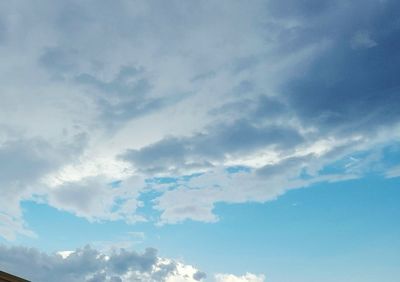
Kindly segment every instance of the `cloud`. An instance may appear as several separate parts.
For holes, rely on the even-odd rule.
[[[398,60],[394,46],[399,44],[398,36],[399,32],[398,28],[394,28],[396,20],[390,10],[398,5],[393,2],[385,4],[377,2],[370,2],[361,12],[370,20],[355,22],[354,27],[345,25],[340,37],[331,42],[331,48],[318,56],[314,60],[303,72],[281,86],[281,92],[287,99],[290,106],[304,124],[315,124],[322,132],[349,133],[361,132],[366,135],[379,127],[389,126],[394,123],[398,122],[399,112],[395,104],[399,103],[398,98],[399,84],[395,76],[397,65],[389,62],[393,60]],[[382,9],[386,15],[383,20],[381,13],[375,13],[373,9]],[[348,36],[352,39],[352,48],[342,40],[347,40]],[[359,9],[359,5],[355,5],[348,8],[347,13],[354,9]],[[375,36],[379,44],[372,40]],[[357,50],[361,47],[365,49]],[[364,47],[374,47],[369,49]]]
[[[109,253],[105,254],[89,246],[77,249],[74,251],[64,251],[52,254],[41,252],[34,248],[18,247],[19,246],[9,247],[0,244],[0,263],[2,266],[2,270],[26,278],[33,282],[61,281],[78,282],[117,282],[139,281],[150,282],[189,282],[204,281],[208,275],[195,267],[170,258],[162,258],[157,255],[157,250],[149,248],[140,253],[132,250],[120,249],[119,250],[113,249]],[[232,274],[216,274],[211,281],[220,282],[265,282],[265,276],[248,273],[241,276],[237,276]]]
[[[44,201],[48,204],[58,209],[70,212],[77,216],[85,218],[91,221],[118,220],[121,219],[128,223],[133,223],[147,220],[145,214],[140,214],[136,211],[144,204],[139,199],[139,193],[146,186],[144,178],[132,176],[124,181],[114,182],[103,174],[102,176],[86,177],[77,181],[66,181],[60,185],[56,185],[44,195]]]
[[[218,215],[213,212],[216,203],[228,203],[265,202],[273,200],[289,190],[303,188],[316,183],[344,181],[359,178],[369,173],[378,174],[389,176],[396,169],[383,166],[384,160],[382,154],[385,149],[384,145],[378,143],[372,144],[363,140],[356,141],[351,139],[317,143],[312,146],[308,145],[304,148],[286,157],[281,156],[277,158],[273,156],[269,158],[269,164],[257,167],[247,167],[215,170],[189,177],[177,178],[170,183],[160,183],[155,182],[155,186],[160,186],[165,192],[154,199],[155,208],[161,212],[160,223],[166,223],[171,224],[191,220],[210,222],[219,221]],[[371,152],[370,147],[376,148]]]
[[[0,199],[0,216],[4,219],[0,221],[0,234],[9,240],[14,239],[17,233],[33,236],[33,233],[26,228],[20,208],[21,201],[28,199],[36,195],[42,195],[46,192],[40,184],[42,176],[54,171],[70,160],[70,158],[80,153],[81,148],[85,142],[84,136],[77,136],[75,140],[72,144],[51,144],[41,139],[17,139],[11,138],[0,144],[0,169],[2,172],[0,176],[0,184],[2,196]]]
[[[385,177],[390,178],[400,177],[400,166],[396,166],[396,167],[391,168],[385,173]]]
[[[383,165],[384,159],[370,156],[375,149],[397,141],[400,118],[399,102],[399,51],[398,1],[274,1],[254,1],[247,5],[222,0],[217,3],[200,2],[122,1],[111,4],[106,1],[44,1],[34,6],[18,1],[0,3],[0,40],[2,56],[0,87],[0,167],[4,173],[0,174],[0,215],[8,225],[0,224],[0,235],[13,240],[18,234],[31,235],[20,207],[21,201],[39,201],[89,220],[124,220],[129,223],[150,219],[140,213],[141,195],[157,191],[157,196],[146,203],[160,213],[159,223],[175,223],[190,219],[211,222],[219,220],[213,209],[216,203],[264,202],[274,199],[289,190],[304,187],[320,181],[339,181],[362,176],[371,171],[360,164],[376,162],[372,170],[384,175],[388,168]],[[160,176],[177,180],[170,184],[152,181]],[[339,166],[334,174],[327,172],[331,166]]]
[[[209,132],[195,134],[194,136],[183,138],[167,138],[143,148],[139,150],[130,150],[121,156],[124,160],[133,162],[135,166],[145,171],[152,173],[177,170],[186,166],[210,166],[214,162],[217,164],[223,163],[228,155],[245,154],[270,147],[274,147],[278,150],[293,146],[302,142],[302,137],[295,129],[275,126],[256,126],[248,121],[239,120],[231,124],[224,124],[216,125],[209,129]]]
[[[353,37],[351,41],[351,46],[353,49],[366,48],[371,48],[377,46],[377,44],[370,36],[368,32],[364,31],[358,31]]]
[[[249,273],[246,274],[241,276],[237,276],[230,274],[216,274],[215,277],[216,282],[264,282],[265,280],[265,276],[263,275],[257,275]]]
[[[56,280],[60,281],[77,282],[95,282],[118,281],[122,282],[127,281],[145,281],[188,282],[203,281],[206,275],[193,267],[171,259],[161,258],[157,256],[157,251],[150,248],[141,253],[130,251],[123,249],[113,251],[109,254],[105,255],[89,246],[69,252],[61,252],[61,254],[48,254],[40,252],[36,249],[21,247],[10,247],[0,246],[0,262],[2,266],[2,270],[19,275],[34,282],[39,281],[43,282]]]

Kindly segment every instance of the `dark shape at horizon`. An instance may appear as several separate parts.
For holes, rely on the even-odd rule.
[[[2,271],[0,271],[0,282],[30,282],[30,281],[10,274]]]

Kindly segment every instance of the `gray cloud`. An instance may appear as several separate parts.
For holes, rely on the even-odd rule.
[[[165,281],[168,276],[176,274],[176,262],[172,261],[161,263],[158,257],[156,249],[146,249],[143,253],[139,253],[122,249],[114,252],[107,256],[88,246],[78,249],[65,258],[58,254],[46,254],[32,248],[18,247],[10,247],[0,246],[0,263],[2,266],[2,270],[19,275],[34,282],[58,281],[79,282],[85,281],[89,282],[144,281]]]
[[[41,140],[17,140],[15,141],[7,142],[0,147],[0,169],[2,172],[0,181],[9,183],[18,181],[25,182],[30,182],[36,180],[37,177],[40,176],[51,169],[52,162],[49,158],[49,151],[52,151],[51,145]]]
[[[11,139],[0,145],[0,182],[0,186],[2,197],[0,197],[0,215],[4,218],[0,223],[0,234],[8,239],[15,238],[16,233],[20,232],[26,235],[31,234],[26,228],[22,218],[22,213],[20,209],[20,202],[36,195],[42,195],[46,193],[40,181],[43,176],[47,174],[55,171],[75,156],[81,153],[82,148],[85,143],[85,136],[80,135],[75,137],[73,144],[52,144],[40,139],[19,139],[15,140]],[[15,230],[11,227],[15,225]]]
[[[351,10],[358,10],[363,17],[350,19],[345,26],[339,26],[340,33],[333,37],[330,48],[314,59],[313,63],[302,72],[282,85],[281,90],[288,102],[292,111],[296,113],[304,124],[314,124],[322,131],[341,131],[346,134],[350,132],[361,132],[366,133],[383,126],[388,126],[399,121],[400,112],[396,106],[399,102],[399,81],[397,77],[399,62],[400,58],[397,51],[400,43],[398,21],[392,11],[399,8],[395,1],[390,1],[383,3],[376,1],[368,2],[366,6],[360,5],[357,1],[346,10],[342,10],[341,5],[337,10],[333,9],[331,13],[340,12],[347,15]],[[354,38],[362,34],[374,37],[374,45],[369,37],[362,37],[364,46],[367,42],[370,48],[354,49]],[[335,22],[321,20],[326,31],[332,28]]]
[[[44,52],[39,59],[40,64],[42,65],[52,73],[55,78],[62,78],[65,73],[73,70],[78,67],[78,50],[66,50],[60,47],[53,47],[51,48],[46,48]]]
[[[81,74],[76,77],[75,81],[80,84],[91,87],[92,91],[89,90],[89,94],[94,94],[96,103],[100,112],[100,120],[103,125],[114,126],[131,119],[137,117],[159,110],[172,102],[174,99],[163,98],[153,98],[149,97],[151,89],[151,85],[148,79],[143,76],[144,70],[140,68],[132,67],[121,67],[115,78],[109,82],[105,82],[89,74]]]
[[[44,175],[45,173],[55,169],[64,163],[70,161],[75,156],[80,154],[86,143],[88,137],[84,134],[79,134],[73,137],[71,143],[67,142],[59,144],[52,144],[40,138],[24,139],[15,139],[15,136],[11,135],[9,139],[0,145],[0,168],[3,173],[1,174],[0,181],[28,183],[34,182],[39,177]]]
[[[259,95],[253,98],[249,98],[245,97],[231,102],[226,103],[210,111],[210,115],[222,116],[226,117],[227,116],[233,119],[242,118],[246,118],[250,120],[254,123],[262,123],[266,121],[271,122],[276,122],[280,119],[287,119],[291,117],[291,114],[286,104],[278,97],[273,97],[266,95]]]
[[[0,17],[0,45],[2,44],[5,39],[6,41],[6,29],[2,19]]]
[[[199,281],[206,278],[207,276],[205,272],[197,271],[193,276],[194,279]]]
[[[197,134],[191,137],[183,138],[167,138],[139,150],[131,150],[122,155],[123,159],[133,162],[135,166],[145,171],[153,172],[160,171],[167,171],[183,165],[199,164],[205,164],[206,166],[214,161],[223,161],[227,154],[242,154],[254,152],[258,149],[273,146],[278,150],[293,147],[302,142],[302,136],[294,129],[275,126],[256,126],[245,120],[239,120],[231,124],[212,126],[208,132]]]
[[[143,204],[138,198],[139,192],[145,185],[141,178],[136,179],[133,177],[115,186],[104,177],[98,176],[88,177],[77,182],[73,181],[65,182],[49,191],[45,195],[45,199],[48,204],[59,209],[73,213],[77,216],[85,218],[91,221],[116,220],[122,219],[127,222],[132,223],[145,220],[145,216],[138,214],[137,209]]]
[[[95,104],[98,112],[98,127],[114,128],[121,125],[130,120],[150,113],[158,110],[174,102],[178,101],[177,97],[151,97],[152,86],[148,75],[142,67],[130,66],[121,66],[118,71],[112,79],[107,80],[98,77],[97,72],[104,68],[103,63],[91,60],[82,63],[81,58],[85,56],[77,49],[70,49],[63,47],[46,48],[39,59],[39,63],[48,71],[52,79],[60,80],[60,82],[76,84],[86,93],[88,98]],[[85,72],[85,63],[90,66],[91,73]]]
[[[315,17],[325,13],[329,11],[329,9],[334,9],[337,4],[335,3],[340,1],[335,2],[326,0],[317,1],[319,0],[303,0],[299,1],[291,0],[277,1],[279,0],[267,1],[268,12],[273,16],[287,18],[298,17],[302,18],[309,17]]]
[[[305,168],[312,158],[312,156],[304,156],[300,157],[292,157],[285,159],[282,161],[276,164],[272,164],[266,165],[258,169],[257,169],[256,173],[261,176],[264,177],[274,177],[278,176],[284,172],[287,174],[287,172],[293,169],[295,170],[295,175],[292,176],[295,177],[299,177],[299,175],[303,166],[304,166]]]

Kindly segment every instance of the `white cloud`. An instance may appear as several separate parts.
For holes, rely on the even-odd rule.
[[[257,275],[249,273],[245,273],[247,274],[241,276],[237,276],[230,274],[216,274],[215,277],[216,282],[264,282],[265,280],[265,276],[263,275]]]
[[[390,169],[386,171],[385,176],[387,178],[393,178],[400,177],[400,166],[396,166],[392,168],[390,168]]]
[[[104,254],[88,246],[74,251],[62,251],[51,255],[42,253],[35,249],[30,249],[22,247],[10,247],[0,246],[0,263],[2,266],[2,270],[24,277],[33,281],[50,282],[54,281],[83,282],[107,282],[124,282],[133,281],[156,282],[192,282],[203,281],[206,275],[191,265],[184,264],[173,259],[159,258],[155,249],[146,249],[143,253],[139,253],[122,249]]]
[[[9,272],[21,276],[34,282],[51,282],[56,280],[62,282],[117,282],[139,281],[148,282],[190,282],[207,281],[207,274],[193,266],[174,259],[158,257],[156,249],[147,249],[141,253],[124,249],[115,249],[109,250],[105,253],[89,246],[72,251],[62,251],[52,254],[48,254],[41,252],[34,248],[16,247],[8,247],[0,245],[0,263],[3,271]],[[265,275],[248,273],[239,276],[226,273],[223,274],[219,273],[210,278],[208,281],[223,282],[265,282]]]

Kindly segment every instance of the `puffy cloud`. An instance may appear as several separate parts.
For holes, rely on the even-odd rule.
[[[105,255],[94,249],[89,246],[73,251],[50,254],[43,253],[33,248],[0,246],[0,263],[2,266],[2,270],[24,277],[34,282],[39,281],[56,281],[80,282],[84,281],[89,282],[117,282],[138,281],[157,282],[161,281],[170,282],[192,282],[201,281],[206,277],[205,273],[201,272],[194,267],[171,259],[159,258],[156,250],[150,248],[141,253],[122,249],[113,251],[109,254]]]

